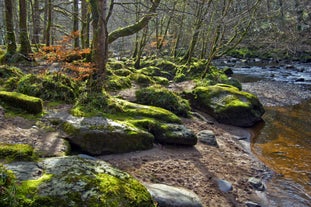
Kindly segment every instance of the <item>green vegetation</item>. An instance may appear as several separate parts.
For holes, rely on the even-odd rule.
[[[15,92],[0,91],[0,100],[5,102],[10,105],[21,108],[31,113],[37,114],[42,112],[43,108],[43,103],[41,99],[39,98],[30,96]]]
[[[73,102],[77,96],[78,92],[78,85],[71,79],[68,76],[57,73],[53,73],[47,74],[41,76],[29,74],[24,76],[18,81],[16,90],[21,93],[42,98],[43,100],[58,101],[63,101],[69,103]]]
[[[33,148],[29,145],[25,144],[8,144],[0,143],[0,160],[5,160],[6,162],[17,161],[28,161],[35,160],[37,157],[36,153],[35,153]]]
[[[141,104],[150,105],[160,107],[168,110],[178,115],[186,117],[189,115],[190,107],[189,102],[176,94],[163,87],[158,85],[154,85],[137,91],[136,94],[137,102]]]

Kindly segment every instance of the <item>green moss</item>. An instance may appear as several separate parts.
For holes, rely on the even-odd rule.
[[[116,99],[119,105],[122,109],[122,114],[126,113],[126,116],[131,116],[134,118],[144,118],[146,117],[155,119],[170,123],[181,123],[181,121],[179,117],[178,117],[173,113],[165,109],[157,107],[138,104],[133,103],[119,99]]]
[[[137,102],[141,104],[150,105],[160,107],[168,110],[178,115],[186,117],[189,115],[190,107],[190,105],[188,101],[182,98],[176,94],[163,87],[158,85],[154,85],[147,88],[139,89],[136,93]]]
[[[159,76],[153,76],[153,78],[156,84],[159,84],[164,86],[168,86],[169,84],[169,80],[167,78]]]
[[[113,73],[118,76],[128,76],[134,73],[132,71],[128,69],[125,69],[121,68],[123,69],[114,70]]]
[[[110,91],[117,91],[123,89],[132,87],[131,86],[131,81],[129,77],[110,76],[106,84],[106,89]]]
[[[0,159],[3,160],[3,159],[9,162],[14,161],[28,161],[35,160],[37,157],[36,153],[34,151],[33,147],[29,146],[31,145],[23,144],[8,144],[0,143]]]
[[[48,74],[42,76],[38,76],[30,74],[25,76],[21,78],[17,84],[17,91],[29,95],[39,97],[45,100],[60,101],[64,101],[71,104],[77,95],[78,91],[78,85],[70,78],[60,74],[56,73]]]
[[[255,51],[250,49],[251,48],[237,48],[235,49],[234,49],[230,51],[229,51],[227,55],[234,57],[241,58],[250,58],[257,57],[257,55]]]
[[[142,86],[145,86],[153,84],[154,82],[151,77],[148,76],[140,73],[136,73],[131,75],[131,79],[133,80],[138,84]]]
[[[21,108],[31,113],[38,114],[36,113],[41,113],[43,109],[43,103],[41,99],[36,97],[28,96],[20,93],[14,92],[0,91],[0,99],[10,105]]]
[[[115,59],[110,58],[108,63],[107,66],[108,67],[113,70],[118,70],[124,68],[124,63],[121,61],[119,61]]]

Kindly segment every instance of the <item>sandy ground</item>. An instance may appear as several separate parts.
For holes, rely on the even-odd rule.
[[[265,173],[265,167],[252,156],[249,152],[249,144],[250,132],[246,129],[217,124],[212,124],[205,122],[198,118],[193,117],[192,119],[183,119],[183,123],[189,128],[196,132],[207,129],[214,131],[219,147],[214,147],[199,143],[193,147],[167,146],[159,145],[155,145],[153,149],[140,152],[135,152],[117,155],[110,155],[97,157],[110,163],[114,166],[129,173],[143,182],[160,183],[175,186],[183,187],[191,190],[198,194],[204,206],[220,207],[231,206],[245,206],[245,201],[251,201],[260,202],[255,191],[250,187],[247,181],[249,177],[262,177]],[[229,181],[233,186],[233,190],[227,193],[221,192],[217,185],[217,179],[223,179]]]

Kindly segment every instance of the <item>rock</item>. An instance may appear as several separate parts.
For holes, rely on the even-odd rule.
[[[39,98],[31,96],[26,95],[21,93],[14,92],[0,91],[0,100],[1,100],[13,106],[18,107],[27,111],[34,114],[41,113],[43,109],[43,101]]]
[[[39,206],[143,206],[150,207],[154,206],[152,198],[150,194],[144,186],[137,180],[128,174],[112,167],[107,163],[103,161],[97,160],[84,159],[77,156],[71,156],[67,157],[49,158],[36,163],[25,162],[13,163],[6,165],[6,168],[11,169],[18,179],[19,184],[16,190],[19,194],[15,201],[20,202],[15,206],[28,206],[32,207]],[[34,178],[28,170],[37,172],[39,168],[40,174]]]
[[[145,184],[146,187],[155,201],[158,203],[157,207],[203,207],[203,206],[198,196],[194,193],[193,192],[183,188],[170,186],[162,184]]]
[[[225,180],[219,179],[218,181],[217,179],[217,183],[219,188],[222,192],[228,192],[233,190],[232,184],[229,182]]]
[[[201,131],[196,135],[199,141],[205,144],[212,146],[218,147],[218,143],[217,143],[215,135],[213,131],[209,130],[205,130]]]
[[[247,207],[260,207],[262,206],[254,202],[250,201],[246,201],[245,204]]]
[[[264,184],[263,184],[261,179],[253,177],[252,177],[248,179],[248,183],[256,190],[260,191],[264,191],[265,189],[265,188]]]
[[[227,67],[223,69],[224,74],[228,77],[231,77],[233,74],[233,70],[230,68]]]
[[[197,138],[195,134],[190,130],[183,125],[177,124],[162,124],[159,128],[153,129],[151,132],[153,135],[154,133],[155,141],[161,144],[186,145],[191,146],[192,146],[196,144],[197,142]]]
[[[252,94],[246,92],[240,91],[236,87],[228,85],[222,84],[217,84],[217,85],[205,87],[199,87],[195,88],[192,92],[187,94],[187,96],[190,100],[193,107],[197,108],[213,116],[217,121],[221,123],[228,124],[241,127],[249,127],[262,120],[261,118],[265,111],[262,105],[256,96]]]
[[[143,150],[152,148],[153,144],[153,135],[143,130],[133,126],[128,125],[124,123],[120,123],[103,117],[96,117],[84,118],[76,117],[69,115],[66,119],[63,125],[64,131],[70,135],[66,138],[70,141],[69,142],[79,147],[83,151],[89,154],[93,155],[97,155],[115,153],[121,153],[139,150]]]
[[[296,82],[304,82],[306,80],[303,78],[299,78],[294,81]]]

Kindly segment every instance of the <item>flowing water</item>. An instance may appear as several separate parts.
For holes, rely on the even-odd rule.
[[[298,207],[311,206],[311,98],[298,104],[289,106],[281,106],[265,107],[266,111],[265,115],[263,116],[264,122],[258,125],[253,129],[254,133],[251,146],[253,153],[264,163],[276,173],[267,183],[267,189],[268,206],[293,207]],[[301,64],[295,64],[295,67],[284,66],[276,68],[262,67],[250,67],[240,68],[238,67],[233,69],[234,73],[240,74],[239,81],[255,81],[265,79],[307,86],[311,86],[311,65]],[[311,93],[311,89],[306,89],[307,93]]]

